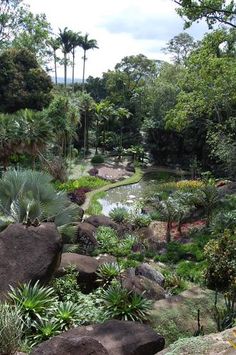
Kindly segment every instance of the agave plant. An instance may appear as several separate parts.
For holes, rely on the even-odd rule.
[[[55,296],[53,288],[49,287],[40,286],[39,281],[37,281],[33,286],[31,283],[23,284],[19,287],[14,289],[12,286],[10,286],[11,290],[8,295],[13,304],[18,307],[22,315],[27,324],[33,320],[40,319],[45,315],[45,313],[48,309],[54,305],[58,298]]]
[[[76,324],[76,321],[79,317],[80,311],[80,307],[76,304],[71,301],[67,301],[65,302],[60,302],[57,306],[55,311],[54,316],[60,327],[63,330],[67,330]]]
[[[113,279],[117,277],[124,271],[117,262],[110,262],[112,263],[107,262],[99,266],[97,272],[98,278],[99,276],[98,282],[102,282],[104,285],[105,286],[111,282],[112,280]]]
[[[23,222],[29,219],[33,222],[36,218],[41,221],[54,221],[56,225],[60,226],[70,222],[78,213],[77,207],[71,204],[64,192],[57,192],[51,183],[52,177],[46,173],[30,170],[18,171],[14,170],[10,170],[5,173],[0,181],[0,213],[11,219],[14,222]]]
[[[107,317],[112,318],[127,320],[137,321],[142,322],[148,318],[152,303],[141,295],[139,295],[122,287],[119,283],[115,285],[111,285],[108,289],[104,291],[103,300],[105,304],[105,312]]]
[[[47,340],[52,337],[57,335],[61,333],[60,325],[53,320],[44,319],[40,319],[36,322],[33,322],[33,326],[35,330],[35,333],[29,338],[31,338],[30,345],[33,346],[37,345],[37,344]]]

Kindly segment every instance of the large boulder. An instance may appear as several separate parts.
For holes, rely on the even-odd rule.
[[[76,242],[80,245],[81,254],[85,254],[87,255],[91,253],[96,247],[98,245],[97,241],[95,237],[96,231],[96,229],[92,224],[84,222],[85,223],[78,223],[77,226]]]
[[[78,277],[77,279],[79,284],[83,287],[85,292],[90,292],[95,286],[96,276],[96,272],[99,265],[98,261],[94,258],[89,256],[82,255],[75,253],[64,253],[62,254],[61,263],[59,269],[58,268],[56,276],[61,276],[65,274],[66,273],[66,269],[71,266],[74,266],[75,268],[78,272]]]
[[[236,340],[235,336],[236,332],[236,327],[233,328],[229,329],[222,332],[209,334],[204,336],[182,338],[173,343],[167,348],[158,353],[158,355],[178,354],[191,355],[214,355],[218,354],[223,355],[236,355]]]
[[[30,355],[109,355],[109,354],[102,344],[98,341],[88,336],[82,336],[84,337],[69,335],[66,337],[60,335],[53,338],[40,344]]]
[[[84,337],[88,337],[100,343],[107,351],[108,355],[153,355],[160,351],[164,348],[165,341],[164,338],[152,330],[150,326],[136,322],[112,320],[105,323],[79,327],[72,329],[39,345],[30,355],[65,355],[65,353],[60,353],[60,345],[56,345],[59,343],[63,346],[64,341],[68,343],[77,339],[84,339]],[[99,354],[96,352],[87,353],[78,348],[77,353],[69,352],[66,355],[75,355]],[[59,352],[55,352],[58,348]]]
[[[16,286],[30,281],[35,282],[39,280],[43,283],[48,282],[59,264],[61,255],[62,245],[61,238],[54,223],[43,223],[37,227],[31,226],[26,226],[19,223],[8,225],[4,231],[0,233],[0,297],[3,298],[5,294],[9,289],[9,285]]]
[[[165,291],[158,283],[147,278],[143,276],[138,275],[140,276],[135,275],[135,271],[134,269],[130,269],[125,272],[125,273],[123,277],[123,287],[140,295],[144,295],[148,299],[157,301],[158,300],[164,299],[166,296]]]
[[[137,267],[136,266],[135,273],[136,275],[143,276],[155,282],[161,286],[163,287],[164,286],[165,278],[162,273],[156,270],[146,263],[142,263],[142,264]]]
[[[117,231],[121,230],[120,229],[120,226],[116,223],[110,218],[106,216],[102,215],[93,215],[95,216],[91,216],[86,219],[85,222],[90,224],[97,228],[101,226],[104,226],[112,228]]]

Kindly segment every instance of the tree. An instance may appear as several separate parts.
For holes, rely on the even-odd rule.
[[[206,184],[203,188],[199,189],[193,197],[193,201],[196,206],[201,207],[204,209],[206,216],[206,226],[209,227],[213,211],[215,209],[219,202],[219,195],[217,189],[214,185],[208,184]]]
[[[94,39],[88,39],[88,33],[87,33],[82,37],[81,38],[80,45],[84,51],[82,59],[83,59],[83,67],[82,84],[82,88],[84,91],[85,75],[85,63],[87,59],[86,56],[86,52],[91,49],[100,48],[97,45],[97,41]]]
[[[67,70],[68,60],[67,55],[71,52],[72,48],[72,43],[74,35],[73,32],[66,27],[64,30],[59,29],[59,36],[60,42],[64,56],[63,65],[64,63],[64,85],[66,88],[67,84]]]
[[[10,170],[5,173],[0,181],[0,213],[13,222],[32,222],[37,219],[38,221],[54,221],[57,226],[63,225],[71,222],[71,221],[78,213],[78,208],[70,203],[67,197],[66,193],[57,192],[51,183],[53,178],[44,172],[42,172],[27,170],[18,171],[14,170]]]
[[[12,37],[13,36],[22,28],[22,19],[23,13],[27,11],[26,7],[22,4],[23,0],[0,0],[0,48],[8,44]]]
[[[173,58],[175,63],[180,64],[184,64],[190,52],[195,48],[196,44],[193,38],[187,33],[183,32],[173,38],[167,43],[167,47],[164,50],[165,52],[173,54]]]
[[[162,217],[167,221],[166,232],[166,241],[168,244],[171,240],[171,232],[172,224],[177,216],[178,214],[178,203],[175,199],[170,196],[165,200],[163,200],[159,202],[157,206],[158,208],[158,210]]]
[[[91,96],[88,94],[84,92],[82,92],[78,98],[80,114],[81,114],[82,122],[83,141],[84,151],[84,157],[88,151],[89,145],[89,136],[88,138],[89,132],[89,124],[90,124],[89,120],[91,117],[91,112],[93,112],[95,107],[95,103]]]
[[[82,36],[81,38],[80,32],[78,33],[73,32],[72,35],[71,41],[72,51],[72,86],[74,91],[74,76],[75,60],[75,51],[76,47],[77,47],[81,45]]]
[[[12,41],[11,45],[16,48],[23,48],[27,49],[36,56],[37,60],[46,67],[48,63],[51,59],[50,53],[47,48],[47,43],[50,37],[51,28],[49,23],[46,18],[46,14],[37,14],[35,15],[30,12],[26,12],[26,13],[22,18],[22,30],[18,33],[16,33]]]
[[[51,37],[47,42],[48,46],[52,49],[53,53],[54,65],[55,84],[57,85],[57,62],[58,60],[56,52],[60,47],[60,40],[57,36],[57,38]]]
[[[51,78],[47,74],[39,65],[34,55],[26,49],[10,49],[3,52],[0,56],[0,112],[14,112],[20,109],[27,108],[41,110],[48,105],[51,99],[50,93],[52,88]]]
[[[223,0],[175,0],[173,1],[181,7],[176,10],[178,14],[185,19],[185,28],[190,27],[192,23],[199,20],[204,19],[206,20],[209,28],[212,28],[214,24],[218,23],[226,25],[231,27],[236,28],[235,20],[236,10],[236,5],[234,0],[227,1]]]

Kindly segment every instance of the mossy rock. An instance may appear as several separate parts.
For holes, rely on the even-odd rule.
[[[236,328],[232,328],[227,330],[223,332],[211,334],[204,336],[193,337],[180,339],[173,343],[166,349],[158,353],[158,355],[213,355],[217,354],[226,355],[232,355],[236,353],[236,352],[231,343],[230,344],[231,340],[236,345],[236,340],[235,336]]]
[[[165,337],[166,343],[167,346],[180,338],[192,337],[197,329],[197,322],[198,308],[200,311],[200,321],[205,335],[217,331],[217,327],[214,318],[214,305],[215,295],[214,291],[207,289],[203,289],[196,286],[191,289],[183,292],[177,296],[173,296],[169,298],[155,302],[151,314],[151,324],[155,331],[156,331]],[[219,304],[223,304],[223,300],[220,297]]]

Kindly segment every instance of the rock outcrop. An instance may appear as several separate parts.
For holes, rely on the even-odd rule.
[[[8,226],[4,231],[0,233],[0,298],[4,298],[4,296],[9,290],[9,285],[14,287],[20,284],[29,282],[30,281],[35,282],[38,280],[44,283],[48,282],[59,264],[61,255],[62,245],[61,238],[54,223],[43,223],[37,227],[31,226],[26,226],[20,223],[16,223]]]

